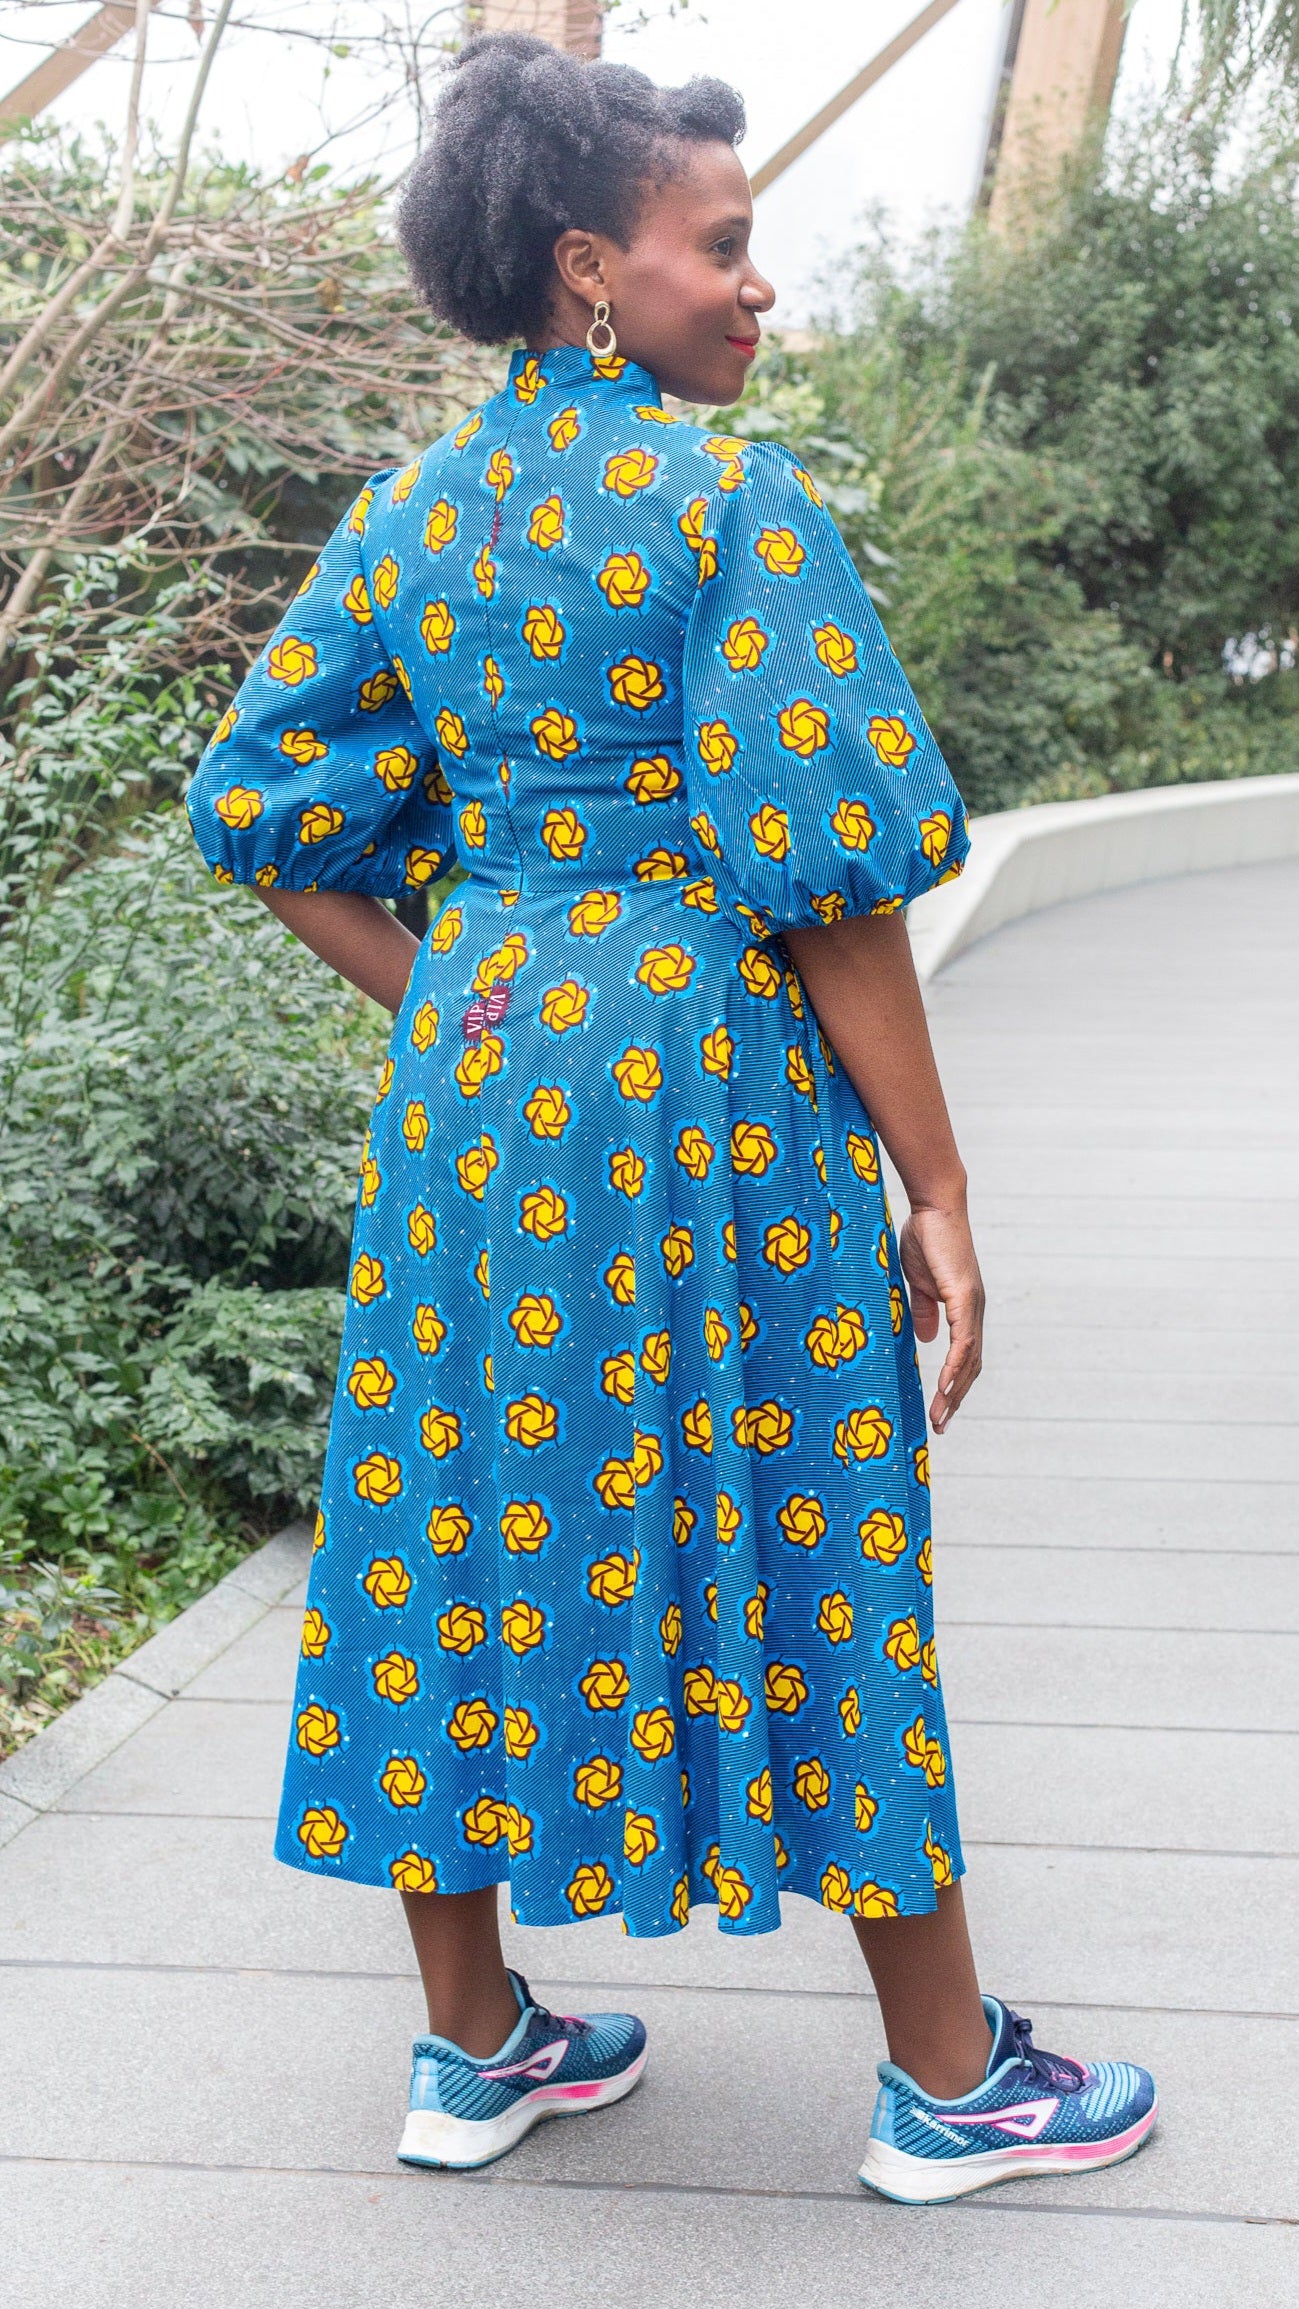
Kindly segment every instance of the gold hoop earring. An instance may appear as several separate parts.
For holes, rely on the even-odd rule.
[[[610,305],[606,300],[600,300],[595,304],[593,320],[586,336],[586,346],[595,360],[610,360],[617,352],[617,338],[610,319]],[[603,332],[607,339],[605,343],[597,345],[595,341],[597,332]]]

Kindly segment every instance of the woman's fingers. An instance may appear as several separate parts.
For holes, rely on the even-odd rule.
[[[980,1374],[982,1366],[981,1348],[977,1334],[972,1332],[964,1337],[953,1336],[930,1408],[931,1423],[937,1432],[943,1432]]]
[[[904,1225],[899,1249],[909,1290],[916,1337],[929,1342],[937,1336],[940,1304],[945,1312],[949,1330],[949,1345],[929,1412],[935,1433],[943,1432],[977,1378],[982,1366],[984,1291],[966,1219],[944,1213],[915,1210]]]
[[[931,1421],[936,1431],[942,1432],[978,1377],[982,1367],[982,1341],[984,1298],[982,1286],[977,1277],[973,1283],[949,1294],[945,1302],[949,1326],[949,1345],[930,1410]]]
[[[928,1343],[937,1337],[939,1328],[940,1301],[935,1291],[927,1285],[908,1277],[910,1304],[913,1326],[918,1338]]]

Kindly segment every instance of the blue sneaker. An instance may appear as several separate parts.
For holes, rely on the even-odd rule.
[[[934,2203],[954,2198],[1000,2181],[1041,2173],[1072,2173],[1113,2164],[1135,2153],[1150,2132],[1158,2115],[1154,2081],[1145,2070],[1123,2062],[1083,2063],[1039,2051],[1032,2043],[1031,2023],[989,1996],[982,2001],[994,2037],[983,2084],[956,2100],[937,2100],[924,2093],[906,2073],[887,2060],[878,2066],[880,2086],[861,2180],[882,2195],[905,2203]]]
[[[526,1981],[512,1970],[509,1975],[521,2012],[516,2028],[497,2054],[478,2060],[441,2036],[420,2037],[414,2041],[410,2111],[397,2156],[409,2164],[460,2169],[482,2165],[508,2152],[543,2117],[587,2112],[621,2099],[635,2087],[647,2062],[646,2031],[639,2019],[627,2014],[607,2013],[581,2017],[553,2015],[533,2002]]]

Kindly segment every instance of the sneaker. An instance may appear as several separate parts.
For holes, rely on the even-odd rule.
[[[497,2054],[479,2060],[439,2035],[420,2037],[414,2041],[410,2111],[397,2156],[409,2164],[460,2169],[482,2165],[508,2152],[543,2117],[582,2113],[607,2105],[627,2095],[640,2079],[647,2057],[645,2027],[635,2016],[611,2012],[580,2017],[553,2015],[532,2000],[526,1981],[512,1970],[509,1975],[521,2012],[516,2028]]]
[[[1153,2080],[1145,2070],[1123,2062],[1083,2063],[1039,2051],[1032,2043],[1031,2023],[989,1996],[982,2001],[994,2039],[983,2084],[956,2100],[939,2100],[925,2094],[905,2072],[887,2060],[879,2065],[880,2088],[861,2180],[886,2197],[910,2204],[946,2201],[1000,2181],[1038,2173],[1074,2173],[1116,2163],[1136,2152],[1156,2122],[1157,2102]]]

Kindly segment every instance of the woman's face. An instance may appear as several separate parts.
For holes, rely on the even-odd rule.
[[[725,407],[740,397],[761,332],[759,318],[774,302],[774,292],[748,254],[753,211],[747,176],[732,146],[718,142],[680,146],[681,164],[666,183],[648,188],[630,247],[624,249],[605,236],[570,231],[560,236],[554,252],[560,279],[548,342],[571,342],[584,333],[596,299],[607,299],[620,353],[650,370],[664,391],[696,403]]]

